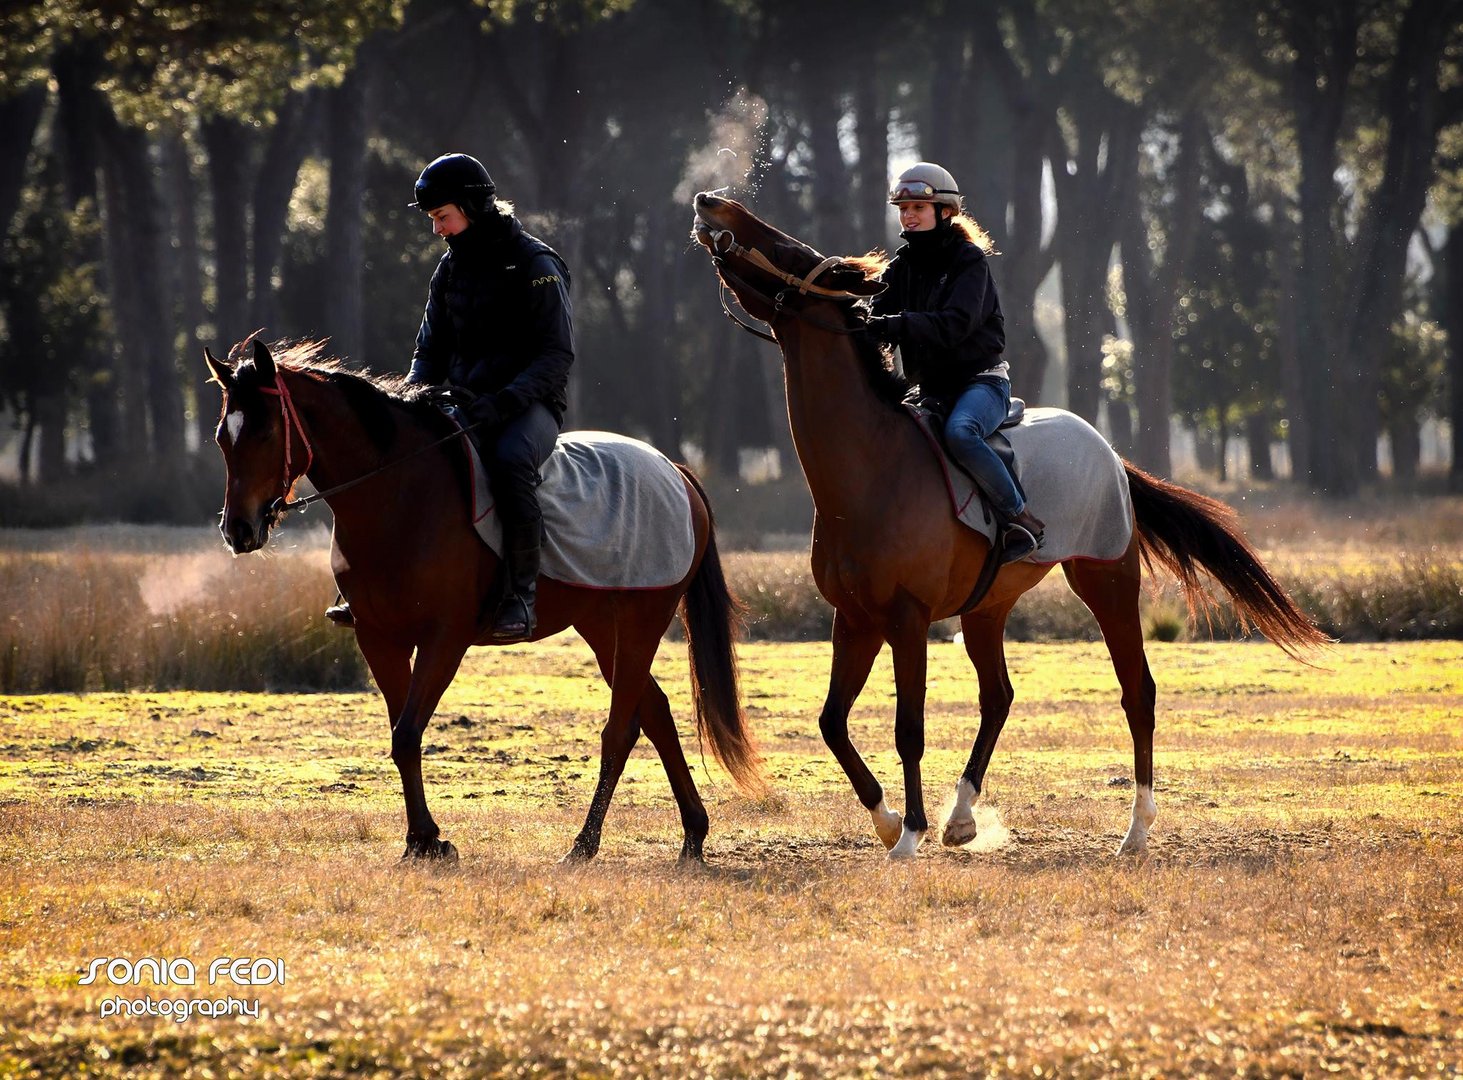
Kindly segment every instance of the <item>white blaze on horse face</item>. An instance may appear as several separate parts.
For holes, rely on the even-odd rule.
[[[1137,854],[1143,852],[1146,848],[1148,834],[1157,814],[1155,802],[1151,786],[1140,786],[1135,790],[1130,827],[1118,851],[1118,855]]]
[[[242,410],[236,410],[226,415],[224,426],[225,431],[231,444],[236,443],[244,421],[244,415]]]

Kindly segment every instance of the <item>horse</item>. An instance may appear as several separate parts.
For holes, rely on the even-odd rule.
[[[748,314],[770,326],[770,335],[748,325],[722,301],[728,317],[780,346],[784,362],[787,405],[794,445],[815,505],[811,558],[814,582],[834,609],[830,685],[819,719],[821,734],[843,769],[893,861],[914,858],[928,828],[921,781],[928,632],[932,622],[958,615],[967,654],[979,677],[979,727],[941,838],[948,847],[969,843],[977,833],[972,809],[1014,698],[1004,654],[1004,626],[1015,602],[1045,576],[1052,566],[1019,561],[1004,564],[971,607],[992,544],[956,519],[935,453],[900,403],[910,386],[861,328],[866,300],[882,291],[882,257],[828,258],[766,223],[737,201],[704,192],[694,196],[693,238],[709,253],[721,282]],[[1116,560],[1070,559],[1060,563],[1069,585],[1094,615],[1109,651],[1133,743],[1135,791],[1129,827],[1117,850],[1125,856],[1144,852],[1156,814],[1152,759],[1156,690],[1145,653],[1139,606],[1142,567],[1157,563],[1180,579],[1192,615],[1212,602],[1197,576],[1201,567],[1224,588],[1239,615],[1293,657],[1328,640],[1296,607],[1239,532],[1236,513],[1223,503],[1152,476],[1113,455],[1111,476],[1128,486],[1134,523],[1127,548]],[[888,807],[882,787],[849,739],[847,717],[885,641],[891,648],[896,687],[895,744],[904,774],[904,817]],[[1114,451],[1093,431],[1100,454]],[[1042,506],[1050,530],[1054,511]]]
[[[235,555],[261,550],[290,506],[288,500],[299,477],[307,476],[334,512],[331,563],[336,582],[354,612],[357,643],[386,704],[391,728],[391,756],[400,774],[407,820],[405,859],[458,859],[456,847],[443,838],[426,802],[421,769],[422,733],[470,646],[491,644],[478,618],[502,563],[473,530],[465,455],[451,423],[421,387],[408,387],[401,377],[361,374],[323,356],[323,342],[294,343],[276,355],[257,339],[250,360],[242,343],[225,363],[204,350],[211,378],[222,390],[222,411],[215,438],[226,464],[226,488],[220,528]],[[540,580],[538,640],[572,627],[588,642],[612,695],[602,735],[599,777],[584,824],[564,860],[591,860],[599,849],[604,818],[620,775],[642,729],[661,757],[685,832],[679,861],[699,864],[710,822],[682,751],[666,694],[651,674],[652,662],[673,615],[679,610],[686,630],[697,732],[742,791],[755,795],[764,790],[760,759],[741,708],[734,643],[739,610],[723,576],[711,506],[700,482],[688,468],[677,465],[690,505],[695,554],[683,580],[664,588],[616,589],[578,587],[546,577]]]

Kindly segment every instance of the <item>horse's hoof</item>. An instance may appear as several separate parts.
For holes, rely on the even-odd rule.
[[[924,831],[913,831],[905,827],[897,843],[892,846],[887,855],[888,862],[902,862],[911,861],[916,858],[918,849],[924,837]]]
[[[678,872],[693,873],[705,872],[708,868],[703,853],[689,853],[683,850],[676,862],[676,868]]]
[[[886,849],[892,849],[900,839],[903,829],[902,820],[899,814],[889,810],[882,803],[870,811],[876,833]]]
[[[425,842],[409,842],[402,856],[402,862],[421,861],[440,861],[446,863],[455,863],[459,861],[459,853],[453,844],[445,840],[436,839]]]
[[[943,830],[941,840],[943,845],[949,847],[959,847],[969,843],[977,837],[977,826],[973,817],[958,818],[952,817],[946,824]]]

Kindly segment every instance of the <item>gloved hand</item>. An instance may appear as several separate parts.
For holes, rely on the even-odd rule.
[[[902,337],[904,328],[904,315],[889,315],[887,316],[870,316],[867,320],[867,332],[877,341],[897,345]]]
[[[484,394],[475,399],[465,410],[470,424],[475,425],[479,432],[489,430],[499,425],[503,418],[494,395]]]

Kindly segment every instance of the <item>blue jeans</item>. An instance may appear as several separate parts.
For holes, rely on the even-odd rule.
[[[1006,466],[984,440],[1005,420],[1010,404],[1010,383],[1004,379],[990,377],[981,379],[964,391],[956,401],[945,427],[944,436],[949,452],[973,477],[998,511],[1010,517],[1020,514],[1024,508],[1024,502]]]

